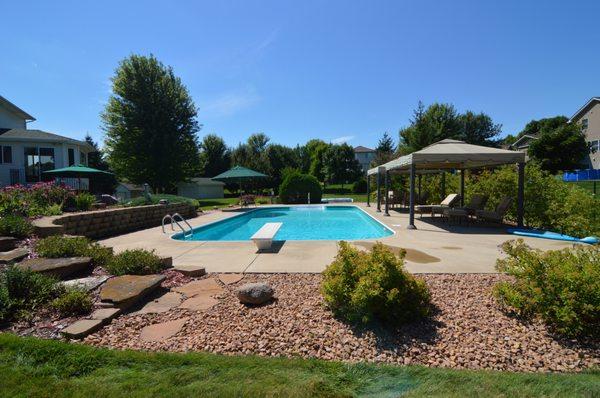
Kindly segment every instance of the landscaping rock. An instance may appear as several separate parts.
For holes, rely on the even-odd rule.
[[[166,312],[172,308],[180,305],[183,299],[182,295],[176,292],[168,292],[156,299],[148,302],[145,306],[135,313],[136,314],[162,313]]]
[[[193,311],[204,311],[211,308],[220,302],[216,299],[206,294],[200,294],[195,296],[184,301],[179,307]]]
[[[205,279],[197,280],[193,281],[181,286],[174,288],[173,291],[184,294],[187,297],[192,297],[199,294],[207,294],[211,295],[218,294],[223,292],[223,288],[215,279],[211,278],[207,278]]]
[[[82,319],[84,320],[79,320],[69,326],[61,331],[61,332],[65,337],[73,339],[80,339],[100,329],[103,325],[103,320],[97,319]]]
[[[24,261],[17,265],[21,268],[26,269],[36,272],[53,275],[59,278],[63,278],[69,275],[91,267],[91,258],[89,257],[52,258],[41,258],[29,259]]]
[[[10,237],[0,237],[0,252],[4,252],[12,250],[15,248],[18,241],[16,238]]]
[[[244,278],[244,274],[220,274],[218,277],[224,284],[229,285],[234,284],[240,281]]]
[[[140,339],[147,342],[154,341],[162,341],[167,339],[173,336],[179,332],[188,320],[190,318],[182,318],[177,320],[151,325],[143,328],[140,335]]]
[[[194,277],[198,277],[202,276],[206,274],[205,268],[201,266],[197,265],[177,265],[173,268],[177,271],[187,276]]]
[[[19,248],[5,252],[0,252],[0,264],[7,264],[13,262],[17,262],[28,256],[28,250],[25,248]]]
[[[74,287],[90,291],[95,289],[107,281],[111,277],[104,275],[94,276],[64,281],[63,280],[62,284],[67,287]]]
[[[166,278],[162,275],[125,275],[112,278],[107,281],[102,288],[100,294],[100,301],[110,303],[121,308],[125,308],[133,304],[140,299],[159,286],[161,282]]]
[[[105,324],[108,323],[122,312],[122,310],[118,308],[101,308],[96,310],[90,315],[90,319],[95,320],[102,320]]]
[[[241,303],[247,304],[258,305],[262,304],[270,300],[273,296],[274,291],[268,284],[259,282],[260,283],[251,283],[245,284],[241,286],[236,290],[236,294]]]
[[[161,257],[161,261],[164,267],[167,268],[172,268],[173,266],[173,258],[170,256],[166,256],[168,257]]]

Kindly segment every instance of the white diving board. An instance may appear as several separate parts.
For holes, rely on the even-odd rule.
[[[273,223],[266,223],[250,238],[256,245],[259,250],[270,249],[272,245],[274,237],[283,224],[280,222]]]

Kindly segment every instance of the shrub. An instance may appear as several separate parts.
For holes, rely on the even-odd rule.
[[[57,205],[61,209],[67,199],[72,196],[72,191],[69,187],[51,182],[41,182],[28,186],[16,185],[10,186],[0,189],[0,215],[15,214],[31,217],[42,215],[47,215],[48,212],[55,213]]]
[[[91,297],[85,290],[74,288],[67,290],[57,298],[52,301],[52,307],[56,309],[62,316],[70,316],[87,314],[92,310],[93,304]]]
[[[33,231],[33,227],[31,223],[27,218],[17,215],[11,215],[13,214],[0,217],[0,236],[11,236],[17,238],[23,238],[27,237],[31,235]]]
[[[144,196],[133,199],[124,206],[140,206],[158,204],[161,199],[165,199],[169,201],[170,204],[183,203],[187,203],[195,207],[199,207],[199,203],[197,200],[185,197],[173,195],[165,194],[153,194],[150,196],[151,200],[149,204],[146,200]]]
[[[100,245],[91,241],[87,238],[83,237],[72,237],[56,235],[39,240],[36,244],[35,249],[38,255],[42,257],[54,258],[86,256],[92,258],[92,263],[96,266],[104,266],[110,261],[113,256],[112,249]]]
[[[353,184],[352,191],[353,193],[358,194],[363,194],[367,192],[367,183],[366,179],[362,178],[361,178]]]
[[[91,209],[93,204],[97,201],[96,200],[95,196],[91,194],[86,192],[78,193],[75,197],[75,207],[80,211],[87,211]]]
[[[585,334],[600,335],[600,246],[577,246],[571,249],[556,250],[544,252],[530,248],[521,240],[504,242],[503,248],[508,257],[497,261],[497,269],[514,277],[516,281],[500,283],[494,289],[494,293],[501,305],[524,317],[538,316],[560,333],[570,336]]]
[[[7,320],[14,316],[18,317],[24,314],[39,308],[45,305],[64,292],[64,287],[57,282],[55,278],[48,276],[15,266],[8,266],[0,276],[0,312],[1,320]]]
[[[112,260],[107,265],[107,270],[114,275],[141,275],[154,274],[162,271],[165,267],[160,257],[159,257],[152,251],[141,249],[134,249],[132,250],[126,250],[114,256]]]
[[[310,203],[320,203],[322,196],[322,189],[320,184],[314,176],[302,174],[296,172],[288,174],[279,187],[279,196],[282,203],[289,204],[304,204],[308,202],[308,193],[310,193]]]
[[[403,255],[398,257],[381,243],[377,243],[370,252],[363,252],[342,241],[336,258],[326,269],[323,273],[323,280],[321,288],[325,301],[335,314],[345,319],[353,322],[358,321],[364,323],[374,320],[379,320],[391,325],[397,326],[428,314],[430,307],[430,294],[424,281],[416,279],[403,268]]]

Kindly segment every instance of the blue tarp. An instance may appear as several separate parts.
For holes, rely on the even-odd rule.
[[[563,174],[563,181],[567,182],[590,181],[600,181],[600,169],[588,169],[584,170],[579,170],[572,172],[568,172]]]

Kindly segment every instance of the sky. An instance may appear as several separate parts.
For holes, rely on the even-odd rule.
[[[313,138],[373,147],[385,131],[397,140],[399,129],[407,125],[419,101],[452,103],[459,111],[485,112],[503,126],[503,135],[519,132],[529,120],[563,114],[569,117],[591,97],[600,95],[600,1],[421,1],[310,1],[182,1],[0,1],[3,31],[0,40],[0,94],[38,119],[28,126],[80,139],[88,133],[99,142],[104,141],[100,115],[111,93],[111,78],[120,60],[132,54],[154,54],[161,62],[172,67],[188,89],[198,108],[198,122],[203,126],[199,136],[215,132],[233,147],[256,131],[266,133],[273,142],[293,146]]]

